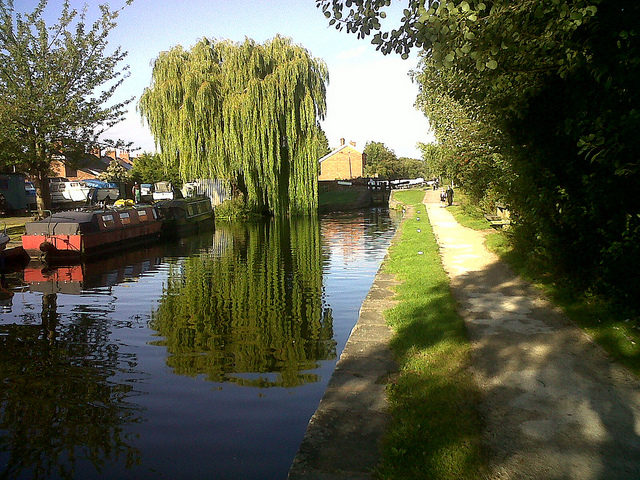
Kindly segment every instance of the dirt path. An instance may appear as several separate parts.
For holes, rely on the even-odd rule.
[[[517,276],[483,245],[483,235],[479,232],[462,227],[440,203],[437,192],[427,191],[424,200],[434,232],[440,246],[443,264],[451,279],[451,286],[468,329],[473,346],[473,372],[483,393],[482,414],[486,424],[484,438],[491,455],[492,479],[640,479],[640,381],[627,371],[611,362],[600,348],[529,285]]]

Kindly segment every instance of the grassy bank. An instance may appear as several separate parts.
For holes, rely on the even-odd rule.
[[[21,237],[25,232],[24,228],[25,223],[32,220],[32,216],[23,216],[21,217],[0,217],[0,232],[4,232],[5,227],[6,225],[6,232],[10,237],[12,242],[21,243]]]
[[[550,269],[526,252],[519,251],[514,248],[508,231],[497,231],[486,235],[486,247],[498,255],[506,262],[521,276],[544,291],[547,297],[564,311],[568,317],[583,329],[616,360],[633,371],[636,375],[640,375],[640,322],[639,313],[631,311],[623,305],[616,305],[604,298],[573,289],[570,284],[549,274]],[[451,211],[459,222],[471,228],[482,229],[483,218],[480,209],[475,210],[464,195],[455,195],[460,203],[460,207],[450,207]],[[475,217],[475,221],[469,221],[469,217]]]
[[[455,303],[450,292],[448,278],[442,267],[437,245],[432,233],[422,201],[424,191],[394,191],[394,199],[406,205],[407,211],[398,240],[390,248],[386,268],[402,282],[397,288],[398,305],[384,314],[395,332],[392,346],[400,367],[399,375],[387,386],[393,421],[385,438],[382,460],[377,474],[382,478],[397,479],[421,478],[438,479],[468,479],[480,477],[484,467],[480,443],[481,423],[476,409],[479,395],[468,371],[470,348],[463,322],[456,312]]]

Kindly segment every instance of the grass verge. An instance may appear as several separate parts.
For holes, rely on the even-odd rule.
[[[0,232],[5,232],[5,224],[6,226],[6,232],[10,237],[12,242],[21,242],[21,238],[25,231],[25,223],[32,220],[32,216],[25,216],[21,217],[0,217]]]
[[[481,208],[470,203],[467,196],[459,190],[455,194],[456,203],[453,205],[447,208],[454,216],[459,223],[464,226],[476,230],[482,230],[491,228],[489,222],[485,219]]]
[[[636,374],[640,376],[640,317],[638,312],[634,312],[622,305],[617,305],[605,298],[574,289],[569,283],[555,277],[549,273],[553,269],[547,268],[528,252],[519,251],[514,248],[508,232],[499,230],[487,235],[485,241],[486,247],[501,257],[519,275],[542,290],[553,303],[562,309],[569,318],[586,332],[609,353],[611,357],[628,368]],[[460,205],[449,208],[458,222],[471,228],[480,229],[487,228],[481,210],[470,203],[465,195],[456,191],[456,198]],[[481,227],[484,220],[485,227]]]
[[[463,321],[456,311],[456,305],[450,291],[448,278],[442,267],[437,245],[421,202],[424,192],[420,191],[394,192],[394,199],[407,205],[407,216],[402,224],[399,240],[390,247],[386,269],[402,282],[397,288],[398,305],[384,314],[394,331],[392,347],[400,367],[398,375],[387,387],[392,420],[384,441],[382,459],[377,473],[379,477],[387,479],[427,478],[432,479],[464,479],[479,478],[485,469],[485,461],[481,449],[481,423],[477,409],[479,394],[468,369],[470,361],[470,347]]]

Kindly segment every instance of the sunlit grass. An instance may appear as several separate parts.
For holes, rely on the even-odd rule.
[[[424,198],[425,192],[420,189],[412,189],[410,190],[397,190],[392,192],[393,198],[396,201],[406,205],[411,205],[420,204]]]
[[[477,479],[484,470],[484,458],[481,452],[481,424],[477,409],[479,393],[468,370],[470,359],[470,348],[463,321],[456,311],[455,302],[450,292],[448,278],[441,265],[438,247],[421,203],[424,191],[401,191],[393,193],[396,200],[412,206],[402,224],[399,240],[390,247],[386,269],[402,282],[397,288],[398,305],[384,314],[394,331],[392,346],[400,367],[398,375],[387,387],[393,421],[385,438],[382,461],[377,473],[381,478],[398,479]]]

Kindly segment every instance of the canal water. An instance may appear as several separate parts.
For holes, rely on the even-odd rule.
[[[125,479],[284,479],[312,415],[315,411],[397,225],[386,210],[373,209],[354,213],[333,214],[314,219],[273,220],[262,223],[217,225],[216,231],[128,252],[82,265],[45,270],[38,265],[5,276],[0,298],[0,478]]]

